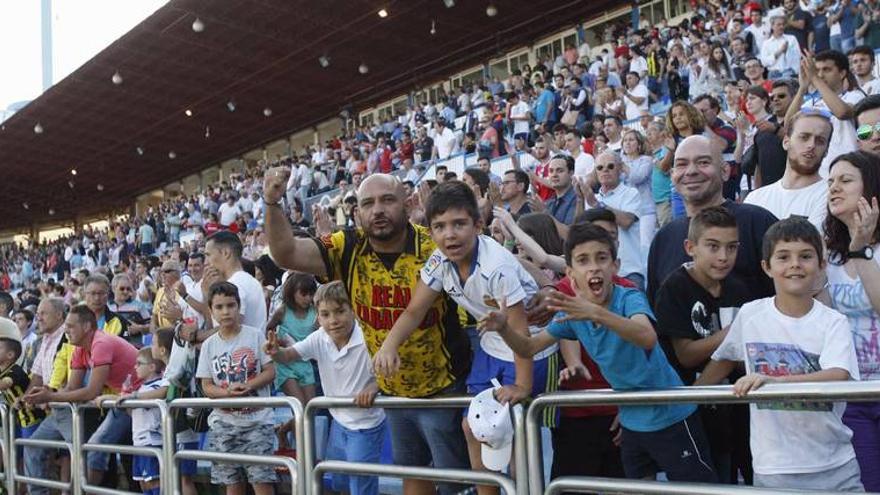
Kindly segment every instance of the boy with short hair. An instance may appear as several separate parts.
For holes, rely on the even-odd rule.
[[[156,408],[136,408],[131,410],[132,422],[132,440],[134,446],[141,446],[161,448],[162,444],[162,428],[160,411]],[[151,392],[164,393],[168,384],[161,375],[165,364],[161,361],[154,358],[150,347],[144,347],[138,351],[135,373],[141,385],[130,398],[139,398],[141,394]],[[135,455],[133,459],[132,472],[132,478],[140,483],[144,495],[160,495],[160,481],[159,460],[154,456]]]
[[[30,383],[30,377],[17,362],[22,354],[22,345],[20,341],[12,338],[1,337],[0,342],[0,391],[7,406],[12,406],[17,400],[23,396]],[[17,425],[21,431],[20,438],[29,438],[45,416],[45,411],[40,408],[19,407],[16,411]]]
[[[774,224],[766,233],[763,242],[762,268],[773,280],[777,295],[745,304],[735,318],[727,335],[696,383],[700,385],[718,383],[731,372],[738,362],[744,361],[747,374],[735,382],[734,393],[742,397],[767,382],[803,382],[856,380],[860,377],[847,317],[813,299],[815,285],[824,268],[822,241],[816,228],[803,218],[792,217]],[[846,403],[811,402],[751,404],[751,443],[756,487],[844,491],[864,491],[860,478],[860,471],[851,442],[852,432],[841,422]]]
[[[425,207],[427,221],[437,248],[421,270],[421,278],[406,309],[397,320],[373,361],[379,374],[393,374],[399,366],[397,349],[424,320],[438,317],[428,313],[434,300],[444,291],[470,314],[480,319],[506,302],[509,309],[511,331],[526,336],[540,330],[529,326],[524,307],[538,291],[538,285],[512,254],[491,238],[481,234],[483,224],[472,188],[459,181],[447,181],[433,189]],[[555,366],[557,345],[550,346],[532,359],[516,356],[497,334],[483,334],[475,351],[471,372],[467,379],[468,393],[475,394],[493,386],[491,380],[495,377],[502,385],[497,394],[498,402],[517,403],[531,395],[543,392],[551,381],[556,383],[556,372],[548,369]],[[465,417],[463,424],[472,466],[476,469],[483,469],[479,442],[472,436]],[[481,493],[492,493],[491,488],[480,486]]]
[[[269,387],[274,378],[274,368],[271,358],[263,352],[264,336],[262,330],[241,324],[239,289],[230,282],[216,282],[210,287],[207,299],[212,315],[218,323],[218,331],[203,341],[195,378],[200,379],[205,395],[210,398],[221,398],[255,396],[270,397]],[[235,409],[214,408],[209,417],[209,450],[228,453],[269,456],[273,454],[274,432],[274,418],[272,408]],[[277,480],[275,470],[269,466],[235,464],[214,462],[211,469],[211,482],[225,486],[227,495],[243,493],[246,489],[245,483],[249,481],[257,495],[273,495],[273,485]]]
[[[654,317],[644,294],[635,289],[619,287],[612,282],[619,268],[615,243],[606,231],[595,225],[581,223],[572,226],[565,246],[566,270],[577,296],[552,294],[550,309],[561,312],[546,329],[531,338],[511,330],[506,305],[481,320],[480,325],[483,330],[498,332],[509,346],[520,356],[529,357],[562,339],[579,340],[615,390],[663,389],[682,385],[680,378],[669,364],[654,332]],[[665,471],[668,479],[674,481],[717,482],[710,454],[695,406],[687,404],[666,404],[638,406],[619,406],[619,419],[623,429],[621,451],[625,474],[629,478],[653,477],[658,471]]]
[[[663,338],[664,348],[685,385],[691,385],[727,334],[729,326],[740,306],[752,299],[746,286],[732,273],[738,249],[738,231],[735,217],[723,207],[711,207],[701,211],[690,220],[685,250],[693,261],[684,264],[669,275],[658,290],[655,308],[658,334]],[[748,412],[745,407],[716,405],[700,406],[701,415],[719,478],[723,483],[733,479],[730,466],[734,443],[743,443],[739,436],[747,437],[745,428],[738,437],[735,425],[747,425]],[[749,461],[744,460],[741,467],[748,468]],[[732,422],[733,414],[742,421]],[[742,450],[747,451],[749,446],[745,443]]]
[[[354,462],[379,463],[385,431],[385,414],[382,408],[369,408],[378,392],[378,388],[362,331],[356,320],[343,282],[335,281],[319,287],[314,296],[320,329],[290,347],[280,348],[274,331],[270,332],[264,351],[278,362],[316,360],[324,393],[328,396],[354,396],[356,404],[367,409],[329,409],[333,418],[328,446],[328,458]],[[368,495],[378,494],[378,478],[374,476],[345,476],[333,474],[334,491]]]

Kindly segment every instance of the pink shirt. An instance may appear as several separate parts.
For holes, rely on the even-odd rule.
[[[116,392],[121,391],[126,378],[132,374],[133,380],[138,350],[124,339],[120,337],[107,334],[101,331],[95,331],[90,348],[80,347],[75,347],[71,359],[71,369],[79,369],[90,370],[98,366],[110,365],[106,386]]]

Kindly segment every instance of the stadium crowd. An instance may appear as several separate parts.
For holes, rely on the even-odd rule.
[[[873,257],[880,240],[880,80],[875,75],[875,50],[880,49],[880,6],[876,0],[693,1],[692,16],[675,25],[613,25],[603,34],[604,47],[568,46],[558,56],[431,100],[413,102],[404,113],[284,157],[261,161],[196,194],[176,196],[100,231],[89,227],[49,243],[0,246],[0,388],[7,403],[17,408],[18,437],[71,440],[71,413],[45,404],[128,398],[294,396],[305,402],[318,395],[354,397],[360,409],[333,410],[326,457],[379,463],[382,440],[390,433],[394,464],[502,470],[510,463],[510,418],[492,413],[559,389],[652,389],[729,382],[740,396],[771,382],[874,380],[880,378],[880,266]],[[578,475],[696,481],[794,489],[880,491],[880,403],[862,402],[711,406],[675,405],[566,408],[543,415],[554,445],[551,477]],[[264,455],[288,448],[290,429],[267,408],[183,413],[176,423],[178,448],[194,448],[205,440],[209,450]],[[157,412],[90,409],[85,419],[91,442],[161,446]],[[117,468],[117,456],[88,452],[88,482],[159,493],[157,460],[139,456]],[[272,494],[278,473],[267,467],[214,463],[210,480],[232,493]],[[429,398],[465,393],[477,395],[468,410],[371,408],[376,395]],[[68,479],[66,454],[25,446],[21,469],[30,477]],[[334,475],[333,489],[361,494],[378,493],[376,477]],[[196,463],[181,463],[183,493],[195,494]],[[404,494],[434,493],[432,482],[404,480]],[[454,171],[445,162],[461,152],[477,165]],[[452,494],[463,486],[439,484],[439,491]],[[32,495],[49,490],[29,485]]]

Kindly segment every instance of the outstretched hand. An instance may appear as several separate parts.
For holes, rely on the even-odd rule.
[[[477,327],[481,335],[487,332],[492,332],[503,333],[507,329],[508,313],[508,309],[506,304],[506,300],[502,299],[499,303],[499,309],[496,311],[491,311],[484,317],[477,322]]]
[[[561,384],[566,381],[574,379],[579,376],[589,380],[593,378],[589,371],[583,363],[579,363],[564,368],[560,371],[559,376],[558,383]]]

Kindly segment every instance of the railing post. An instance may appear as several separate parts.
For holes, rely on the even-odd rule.
[[[530,405],[526,412],[525,427],[525,442],[528,453],[527,457],[530,461],[528,463],[528,482],[530,495],[541,495],[543,491],[543,461],[541,443],[540,414],[544,406],[542,400],[543,396],[538,396]]]
[[[160,412],[160,428],[163,440],[161,449],[164,468],[160,473],[160,492],[171,495],[177,495],[179,492],[179,475],[174,458],[174,453],[176,449],[176,435],[174,431],[174,424],[170,409],[167,403],[163,401],[158,401],[157,406]]]
[[[3,475],[4,475],[3,482],[7,492],[11,495],[16,494],[14,478],[13,474],[15,470],[14,461],[10,454],[13,448],[11,431],[14,423],[11,419],[14,411],[5,405],[0,405],[0,423],[2,423],[2,438],[0,438],[0,444],[2,444],[2,461],[4,466]]]
[[[315,437],[315,428],[314,419],[315,409],[309,401],[306,405],[303,417],[303,454],[300,458],[300,462],[303,466],[302,469],[306,477],[304,483],[308,485],[307,490],[308,495],[317,495],[321,493],[321,480],[316,479],[318,475],[314,472],[316,452]]]
[[[71,464],[70,475],[71,491],[73,495],[82,495],[82,477],[86,475],[87,471],[82,459],[83,455],[82,446],[84,444],[82,419],[79,405],[74,403],[70,403],[72,428],[72,446],[70,460]]]
[[[512,412],[514,432],[514,458],[513,462],[515,467],[514,471],[515,475],[516,495],[528,495],[529,491],[528,481],[529,477],[528,469],[529,469],[527,446],[525,432],[525,414],[522,405],[517,405],[512,407]]]

